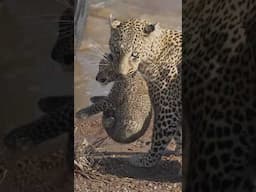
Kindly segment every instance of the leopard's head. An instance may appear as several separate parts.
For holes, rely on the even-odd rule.
[[[123,21],[120,21],[110,16],[110,22],[109,20],[111,30],[111,34],[109,42],[111,52],[113,56],[113,62],[116,72],[124,76],[131,74],[137,71],[140,63],[148,61],[154,59],[155,53],[160,51],[157,42],[159,40],[162,31],[158,23],[157,24],[149,22],[149,21],[141,19],[134,19],[134,18]]]

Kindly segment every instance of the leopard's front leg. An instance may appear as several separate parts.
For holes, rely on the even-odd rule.
[[[140,155],[136,155],[131,157],[130,162],[133,165],[137,167],[152,167],[156,165],[160,161],[163,154],[164,154],[165,150],[170,142],[173,138],[176,140],[177,130],[178,130],[179,122],[178,109],[176,112],[174,108],[174,110],[171,114],[161,113],[161,112],[165,111],[166,108],[160,108],[155,115],[154,127],[153,131],[152,142],[151,148],[147,154]]]

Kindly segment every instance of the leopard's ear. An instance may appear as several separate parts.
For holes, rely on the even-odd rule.
[[[118,27],[119,25],[120,27],[121,21],[118,20],[114,18],[112,14],[110,14],[109,19],[109,23],[112,29],[113,27],[114,29]]]
[[[154,23],[156,24],[150,24],[146,25],[144,29],[144,33],[148,34],[152,33],[152,32],[157,30],[160,26],[159,27],[159,23]]]

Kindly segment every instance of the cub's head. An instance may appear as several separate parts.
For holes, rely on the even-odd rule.
[[[96,81],[100,82],[103,85],[107,85],[107,84],[116,80],[118,80],[119,76],[115,71],[113,67],[113,59],[112,54],[108,54],[103,56],[105,57],[100,61],[99,65],[99,69],[97,74],[96,77]]]

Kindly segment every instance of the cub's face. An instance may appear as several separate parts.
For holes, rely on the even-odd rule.
[[[109,83],[114,81],[118,79],[119,76],[115,71],[113,67],[113,58],[111,54],[107,54],[109,55],[105,55],[103,59],[101,60],[99,64],[99,68],[98,72],[96,76],[96,81],[100,82],[103,85],[107,85]]]

